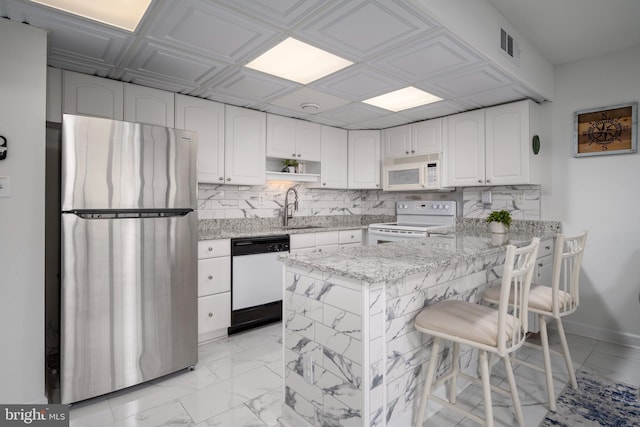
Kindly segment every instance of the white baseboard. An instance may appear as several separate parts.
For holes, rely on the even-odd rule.
[[[640,336],[638,335],[613,330],[571,321],[563,318],[563,323],[565,332],[586,337],[631,347],[635,347],[640,348]],[[555,322],[551,322],[548,327],[553,328]]]

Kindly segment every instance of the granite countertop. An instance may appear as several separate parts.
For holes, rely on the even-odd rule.
[[[534,236],[542,239],[555,237],[556,230],[543,229],[513,231],[503,235],[493,235],[485,230],[475,230],[451,231],[447,234],[421,239],[395,242],[374,246],[353,247],[319,252],[282,254],[279,259],[288,266],[312,269],[370,283],[394,281],[410,275],[456,264],[463,261],[504,251],[507,244],[522,246],[529,244]]]
[[[335,216],[318,216],[296,217],[289,220],[290,227],[282,227],[282,218],[273,217],[269,218],[251,218],[216,220],[199,220],[199,240],[223,239],[249,237],[290,234],[336,231],[362,228],[366,229],[370,223],[387,222],[394,221],[395,217],[380,215],[337,215]]]

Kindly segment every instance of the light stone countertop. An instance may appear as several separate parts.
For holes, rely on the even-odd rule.
[[[523,246],[529,244],[533,236],[543,239],[555,237],[555,232],[549,230],[510,232],[505,235],[494,235],[485,231],[474,231],[466,230],[429,238],[387,243],[375,246],[352,247],[319,252],[283,254],[278,258],[287,266],[313,269],[351,279],[372,283],[394,281],[410,275],[449,266],[464,261],[504,251],[507,245]]]

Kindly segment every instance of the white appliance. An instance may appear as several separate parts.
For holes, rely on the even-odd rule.
[[[455,227],[456,215],[456,201],[398,201],[396,205],[397,222],[370,224],[368,228],[368,244],[373,245],[410,239],[424,239],[432,233],[437,233],[449,228]]]
[[[390,158],[384,160],[383,165],[383,190],[390,191],[421,190],[437,190],[441,188],[441,157],[440,153],[406,157]]]

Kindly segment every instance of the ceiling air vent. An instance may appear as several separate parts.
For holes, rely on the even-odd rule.
[[[518,44],[511,35],[507,33],[504,29],[500,29],[500,46],[502,51],[510,58],[515,62],[519,64],[520,52]]]

